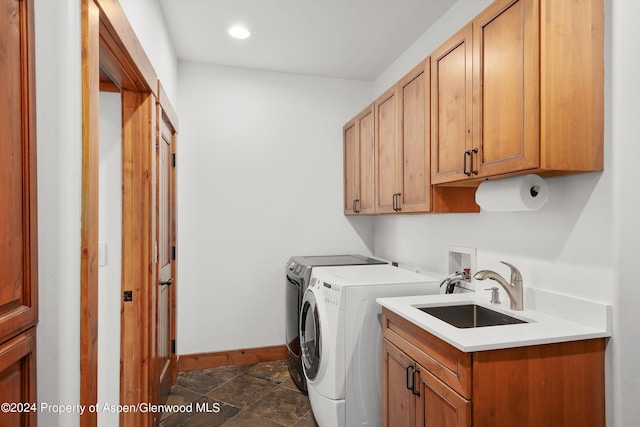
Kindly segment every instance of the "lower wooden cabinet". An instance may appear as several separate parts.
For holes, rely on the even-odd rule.
[[[604,338],[542,345],[465,353],[383,307],[382,325],[383,329],[382,360],[382,412],[383,426],[395,427],[416,426],[486,426],[497,427],[528,426],[605,426],[606,418],[605,411]]]
[[[0,425],[4,427],[36,425],[37,404],[35,392],[36,388],[36,359],[35,348],[36,344],[35,333],[35,326],[0,345],[0,402],[3,406],[0,412]]]
[[[471,402],[458,394],[434,376],[425,368],[413,360],[387,340],[383,340],[383,362],[384,370],[382,382],[383,394],[387,396],[383,404],[383,418],[385,426],[399,427],[420,426],[470,426]]]

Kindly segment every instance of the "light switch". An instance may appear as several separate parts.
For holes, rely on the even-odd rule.
[[[105,242],[99,242],[98,247],[98,266],[106,266],[107,262],[107,243]]]

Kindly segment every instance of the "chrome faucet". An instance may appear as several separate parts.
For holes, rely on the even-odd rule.
[[[510,300],[510,309],[515,310],[522,311],[524,307],[523,300],[523,282],[521,274],[516,267],[506,262],[500,261],[511,269],[511,283],[507,282],[500,274],[490,270],[482,270],[477,272],[473,277],[479,280],[491,279],[499,283],[504,288],[508,295]]]

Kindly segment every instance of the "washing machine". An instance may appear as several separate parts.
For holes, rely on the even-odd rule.
[[[308,394],[314,416],[320,427],[336,427],[381,426],[381,393],[380,389],[381,363],[381,309],[375,300],[381,297],[439,294],[439,279],[388,265],[373,265],[368,267],[314,268],[303,301],[300,318],[300,338],[303,368],[307,382]]]
[[[324,255],[291,257],[285,267],[286,282],[286,316],[285,339],[287,350],[287,363],[290,376],[299,389],[306,394],[307,388],[302,366],[299,341],[299,316],[304,295],[309,283],[312,269],[316,267],[335,267],[359,265],[364,266],[382,264],[386,264],[386,261],[355,254],[346,255]]]

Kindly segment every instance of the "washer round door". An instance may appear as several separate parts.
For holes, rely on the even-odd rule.
[[[300,317],[300,342],[302,362],[305,374],[309,380],[314,380],[318,373],[320,367],[322,352],[320,321],[316,299],[312,291],[310,289],[306,291],[302,306]]]

